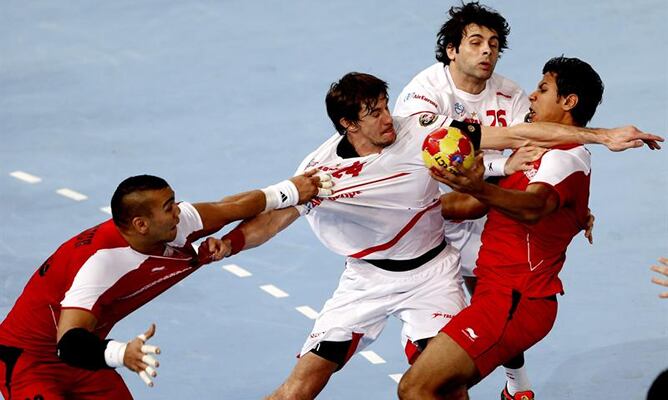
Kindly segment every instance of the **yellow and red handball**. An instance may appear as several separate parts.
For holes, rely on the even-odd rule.
[[[422,146],[422,154],[423,160],[427,168],[440,167],[446,168],[449,172],[454,172],[453,165],[457,163],[464,168],[469,168],[474,164],[475,154],[474,148],[468,137],[457,128],[453,127],[444,127],[431,132],[425,139]]]

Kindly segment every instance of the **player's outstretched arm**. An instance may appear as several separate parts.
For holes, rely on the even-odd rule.
[[[489,207],[493,207],[510,217],[521,222],[530,224],[538,222],[541,218],[551,213],[559,207],[559,196],[553,188],[540,184],[530,184],[525,191],[506,189],[484,181],[483,177],[484,169],[482,154],[478,153],[476,157],[476,163],[469,169],[457,168],[457,174],[450,173],[447,169],[441,168],[431,174],[435,179],[449,186],[457,192],[469,194]]]
[[[124,366],[139,374],[140,378],[149,386],[153,386],[152,378],[157,376],[156,369],[159,365],[154,356],[160,353],[160,349],[156,346],[146,345],[145,342],[156,333],[154,324],[144,333],[127,343],[100,339],[96,334],[92,333],[97,323],[97,319],[92,312],[81,309],[62,309],[59,319],[57,330],[57,355],[65,363],[72,366],[89,370],[98,370],[104,368],[115,368]]]
[[[260,190],[254,190],[227,197],[218,202],[198,203],[194,205],[202,219],[205,232],[214,232],[231,222],[253,217],[264,211],[269,211],[293,206],[298,204],[302,204],[317,195],[324,196],[331,194],[332,183],[330,175],[318,174],[313,170]]]
[[[232,249],[229,255],[233,255],[242,250],[248,249],[259,246],[269,240],[279,232],[286,228],[300,216],[299,211],[294,207],[282,209],[265,212],[253,218],[244,221],[227,234],[222,237],[223,242]]]
[[[659,143],[664,141],[663,137],[643,132],[633,126],[628,126],[610,129],[600,128],[587,128],[544,122],[518,124],[511,127],[495,127],[481,126],[482,134],[480,147],[484,149],[495,149],[518,148],[530,145],[545,147],[551,147],[555,145],[569,143],[592,144],[602,144],[612,151],[621,151],[633,148],[642,147],[644,143],[652,150],[661,148]]]

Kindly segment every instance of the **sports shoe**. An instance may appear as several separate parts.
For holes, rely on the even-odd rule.
[[[513,395],[511,395],[508,391],[507,386],[503,386],[505,387],[501,393],[501,400],[534,400],[534,393],[531,391],[523,391],[517,392]]]

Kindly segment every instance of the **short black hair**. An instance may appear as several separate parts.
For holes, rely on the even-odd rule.
[[[496,11],[477,2],[468,2],[458,7],[456,6],[451,7],[448,12],[450,17],[442,26],[437,34],[436,59],[444,64],[448,65],[450,61],[447,54],[447,49],[450,44],[458,51],[460,45],[466,29],[469,24],[476,24],[489,29],[495,31],[498,36],[500,54],[508,47],[507,38],[510,32],[510,28],[505,18]]]
[[[342,77],[339,81],[332,83],[325,99],[327,111],[329,117],[338,132],[342,135],[346,133],[346,129],[339,123],[342,117],[353,123],[359,122],[359,113],[362,109],[362,105],[365,105],[368,111],[375,108],[377,102],[380,97],[388,97],[387,91],[388,87],[386,82],[370,74],[355,72],[350,72]]]
[[[169,187],[168,183],[162,178],[150,175],[140,175],[127,178],[120,183],[112,196],[111,203],[112,218],[116,226],[127,229],[133,217],[150,215],[151,212],[149,204],[133,201],[127,201],[127,197],[132,194],[137,192],[163,189]]]
[[[579,126],[586,126],[593,116],[598,106],[602,101],[602,97],[604,90],[604,85],[598,73],[587,63],[577,58],[570,58],[562,56],[551,58],[543,67],[542,74],[553,73],[556,77],[557,92],[558,96],[565,97],[571,94],[577,95],[578,101],[575,107],[570,111],[574,121]]]

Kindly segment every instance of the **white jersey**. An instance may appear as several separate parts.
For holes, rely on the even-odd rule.
[[[403,90],[397,99],[393,113],[396,116],[407,116],[425,112],[431,112],[448,116],[455,120],[478,123],[487,126],[511,126],[523,122],[529,110],[529,102],[526,93],[514,82],[498,74],[493,74],[487,82],[484,90],[478,94],[473,94],[457,89],[450,74],[449,67],[439,62],[418,73]],[[446,239],[462,252],[462,267],[464,275],[471,275],[480,245],[480,238],[485,218],[474,221],[451,222],[446,225]],[[506,158],[499,153],[485,155],[486,176],[502,176]]]
[[[485,126],[511,126],[523,122],[529,108],[529,102],[526,94],[515,82],[495,73],[486,83],[485,89],[480,94],[471,94],[456,88],[448,67],[439,62],[418,73],[403,90],[397,99],[393,115],[403,117],[425,112],[429,112],[449,116],[455,120],[478,123]]]
[[[343,158],[337,154],[337,147],[345,137],[336,133],[315,151],[305,158],[298,170],[298,174],[308,169],[316,168],[332,175],[335,183],[333,196],[326,198],[316,198],[298,208],[306,217],[315,234],[327,248],[336,253],[354,258],[406,260],[418,257],[440,244],[444,238],[444,222],[440,210],[440,192],[438,183],[431,178],[421,156],[422,143],[427,134],[439,127],[450,125],[451,119],[443,116],[426,115],[422,117],[394,118],[394,124],[397,136],[395,142],[378,153],[362,157]]]

